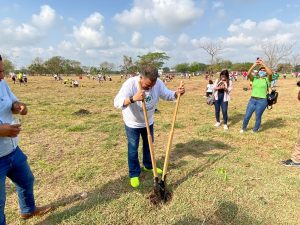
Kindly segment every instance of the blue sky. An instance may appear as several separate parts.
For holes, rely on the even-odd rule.
[[[29,65],[35,57],[40,57],[45,60],[55,55],[59,55],[69,59],[80,60],[84,66],[98,65],[104,61],[112,62],[119,66],[122,62],[122,56],[127,55],[135,59],[139,55],[155,51],[164,51],[171,57],[167,65],[172,66],[177,63],[198,61],[199,62],[208,63],[208,55],[198,47],[202,43],[212,41],[220,43],[225,47],[218,57],[236,62],[252,61],[258,56],[264,57],[260,47],[264,42],[273,41],[281,43],[291,43],[298,40],[300,36],[300,2],[293,0],[260,1],[252,0],[146,0],[78,0],[26,1],[16,0],[6,1],[0,0],[1,5],[0,12],[0,52],[14,62],[18,67]],[[294,54],[298,54],[300,42],[294,49]]]

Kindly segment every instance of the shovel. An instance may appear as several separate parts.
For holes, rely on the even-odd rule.
[[[152,164],[154,180],[154,193],[157,197],[159,194],[159,190],[160,190],[158,182],[159,181],[158,177],[156,161],[155,153],[153,145],[153,141],[150,130],[149,124],[147,111],[145,102],[143,99],[142,103],[142,107],[145,121],[147,133],[147,137],[149,145],[150,152]],[[139,88],[141,91],[141,84],[139,81]]]
[[[163,173],[161,181],[159,183],[159,192],[161,200],[162,200],[165,202],[171,197],[171,193],[166,190],[166,178],[169,162],[171,149],[174,131],[174,128],[180,100],[181,93],[177,97],[177,99],[175,109],[173,116],[171,129],[169,135],[168,143],[167,146],[166,153],[163,170]],[[183,87],[184,84],[182,80],[179,87]]]

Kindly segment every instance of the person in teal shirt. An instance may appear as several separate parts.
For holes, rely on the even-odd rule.
[[[248,103],[245,116],[243,122],[242,128],[240,132],[241,133],[243,133],[247,128],[250,119],[254,111],[256,115],[256,119],[254,129],[253,127],[253,132],[257,132],[259,129],[261,124],[261,120],[263,113],[268,105],[267,100],[268,87],[270,87],[270,83],[272,80],[272,72],[269,67],[267,67],[263,61],[263,60],[258,58],[256,62],[252,65],[248,72],[248,77],[252,83],[252,92],[251,97]],[[255,67],[259,67],[257,76],[252,76],[252,72]]]
[[[272,88],[275,87],[279,78],[279,74],[275,71],[272,76],[271,86]]]

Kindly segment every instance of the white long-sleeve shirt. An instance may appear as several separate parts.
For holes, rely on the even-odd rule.
[[[114,100],[114,106],[117,108],[122,109],[123,119],[126,125],[131,128],[142,128],[146,127],[145,122],[142,106],[142,102],[138,101],[134,103],[129,104],[127,107],[123,105],[125,99],[138,93],[140,76],[137,76],[130,78],[125,82],[124,82],[120,90],[116,96]],[[155,84],[151,89],[145,91],[145,101],[148,114],[149,125],[152,125],[154,121],[154,114],[156,105],[159,101],[159,98],[170,101],[175,100],[175,91],[169,90],[161,80],[158,78]]]

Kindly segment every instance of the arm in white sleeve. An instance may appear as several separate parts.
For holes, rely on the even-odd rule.
[[[133,95],[132,91],[134,83],[135,82],[131,79],[129,80],[128,80],[124,83],[116,96],[114,100],[114,107],[119,109],[123,109],[127,107],[124,106],[124,100],[132,95]]]
[[[233,83],[230,79],[229,83],[229,87],[227,89],[229,94],[233,88]]]
[[[159,91],[160,89],[159,97],[163,99],[163,100],[172,101],[176,99],[175,95],[175,91],[173,91],[169,90],[163,82],[159,79],[156,81],[159,82],[159,87],[160,85]]]
[[[219,89],[217,89],[219,81],[218,79],[214,82],[213,86],[213,90],[215,90],[215,91]]]

